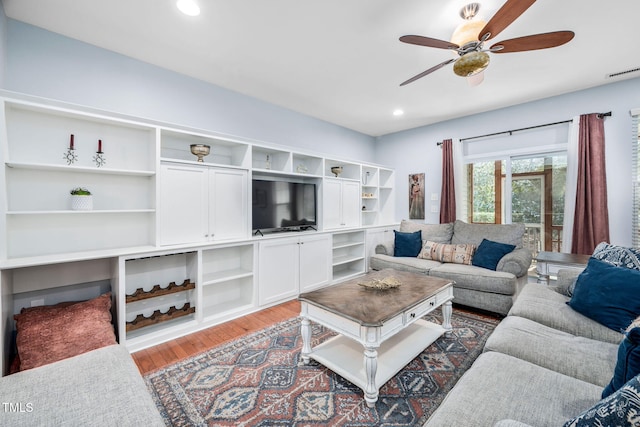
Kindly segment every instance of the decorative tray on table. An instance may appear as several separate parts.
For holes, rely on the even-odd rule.
[[[382,290],[386,290],[399,287],[403,284],[395,277],[386,277],[381,279],[373,279],[363,282],[358,283],[359,285],[364,287],[368,289]]]

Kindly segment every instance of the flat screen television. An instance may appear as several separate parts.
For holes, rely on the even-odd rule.
[[[308,183],[252,179],[252,229],[260,232],[269,231],[302,230],[315,227],[317,223],[316,184]]]

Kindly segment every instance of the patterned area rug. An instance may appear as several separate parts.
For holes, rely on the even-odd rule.
[[[172,426],[400,426],[414,426],[423,424],[460,377],[480,354],[486,340],[499,321],[490,317],[460,312],[454,309],[452,324],[454,329],[450,336],[444,336],[426,349],[380,389],[380,396],[375,408],[368,408],[363,399],[363,391],[313,360],[309,365],[302,364],[300,358],[301,343],[299,318],[293,318],[146,375],[145,380],[167,425]],[[335,335],[332,331],[313,323],[313,346]],[[441,323],[440,312],[428,315],[426,319]]]

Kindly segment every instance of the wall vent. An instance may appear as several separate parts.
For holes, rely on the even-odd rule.
[[[636,72],[640,72],[640,67],[636,67],[638,68],[635,68],[627,70],[609,74],[608,73],[607,78],[614,78],[623,75]]]

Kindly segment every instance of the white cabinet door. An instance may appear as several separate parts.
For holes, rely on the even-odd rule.
[[[329,235],[322,235],[300,238],[299,253],[299,269],[300,273],[299,280],[299,292],[306,292],[330,283],[331,279],[331,239]]]
[[[347,181],[336,179],[326,178],[323,183],[323,224],[325,229],[331,229],[349,227],[356,227],[360,225],[360,212],[361,208],[360,203],[360,186],[359,182],[353,181]]]
[[[160,171],[159,234],[162,245],[196,242],[205,240],[208,228],[207,205],[207,185],[207,168],[171,165],[162,165]]]
[[[342,186],[341,181],[334,179],[325,179],[323,183],[323,227],[329,229],[341,227],[342,213],[342,200],[341,202]]]
[[[344,227],[356,227],[360,226],[361,210],[361,203],[360,185],[358,182],[348,181],[342,181],[342,222]]]
[[[209,169],[209,232],[211,240],[227,240],[237,238],[246,238],[248,233],[248,187],[247,172],[242,170]]]
[[[269,241],[260,242],[259,249],[259,301],[261,305],[267,304],[296,296],[298,292],[299,264],[298,260],[299,256],[299,242],[297,238],[292,239],[276,239]]]

